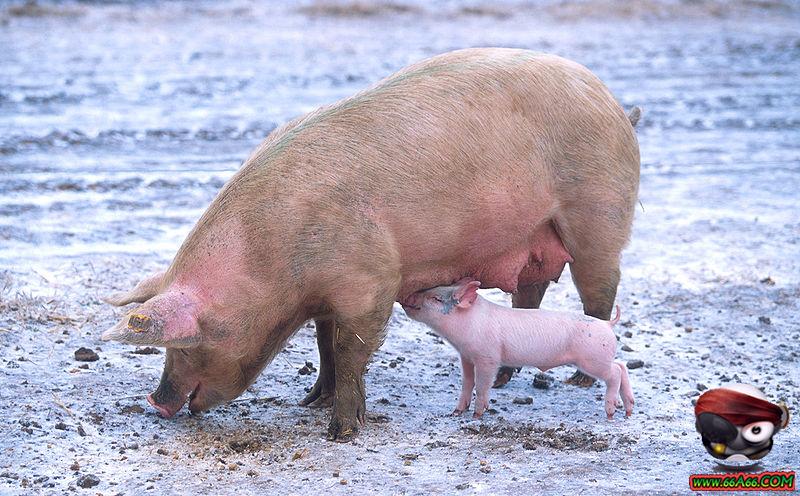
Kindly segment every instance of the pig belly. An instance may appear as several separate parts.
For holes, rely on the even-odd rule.
[[[482,253],[469,253],[461,257],[457,261],[443,264],[430,263],[420,266],[404,275],[397,301],[402,301],[414,292],[438,286],[451,284],[465,277],[480,281],[483,288],[497,288],[510,293],[515,292],[518,287],[558,279],[566,263],[573,261],[562,242],[551,222],[547,221],[534,229],[528,244],[519,245],[498,256]],[[483,239],[484,245],[493,245],[492,240]]]
[[[552,335],[542,339],[532,340],[534,336],[528,335],[518,336],[518,337],[505,335],[500,358],[501,364],[505,366],[514,367],[533,366],[544,372],[559,366],[573,364],[575,357],[571,351],[569,333],[565,332]]]
[[[483,287],[496,287],[506,292],[515,292],[519,286],[524,286],[556,279],[560,276],[566,263],[573,261],[550,221],[545,223],[535,229],[531,237],[532,244],[514,250],[496,259],[477,267],[473,267],[471,272],[467,275],[474,277],[481,282]]]

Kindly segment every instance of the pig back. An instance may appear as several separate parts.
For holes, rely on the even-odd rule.
[[[226,186],[208,212],[209,218],[239,218],[250,254],[260,264],[269,259],[281,262],[294,258],[286,267],[298,275],[311,264],[341,265],[342,252],[359,253],[359,257],[404,268],[406,275],[428,273],[430,281],[417,280],[416,285],[445,280],[466,259],[488,262],[528,246],[538,225],[554,217],[558,210],[581,185],[602,188],[608,181],[594,163],[584,166],[577,158],[585,147],[597,148],[601,140],[636,141],[627,118],[601,82],[582,66],[554,56],[513,49],[468,49],[449,53],[413,65],[358,94],[292,122],[270,135]]]

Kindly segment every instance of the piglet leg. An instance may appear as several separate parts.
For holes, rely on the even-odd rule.
[[[617,361],[614,363],[619,367],[621,374],[620,394],[625,408],[626,416],[630,416],[632,414],[634,403],[634,398],[629,379],[627,368],[624,363]]]
[[[462,387],[460,396],[456,407],[452,415],[460,415],[468,408],[471,402],[474,386],[475,388],[475,371],[474,364],[462,356],[461,358],[462,372]]]
[[[584,357],[576,363],[580,371],[590,377],[602,379],[606,384],[605,403],[605,410],[608,419],[612,419],[617,405],[617,399],[620,391],[621,377],[622,373],[620,367],[614,361],[593,360],[589,357]]]
[[[483,414],[489,407],[489,393],[499,366],[498,364],[483,363],[475,362],[475,383],[476,395],[475,410],[473,418],[477,419],[481,418]]]

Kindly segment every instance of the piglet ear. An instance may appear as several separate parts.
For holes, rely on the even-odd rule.
[[[457,302],[457,307],[462,308],[468,308],[477,300],[477,290],[480,286],[480,282],[473,280],[459,287],[454,294],[454,297],[458,303]]]
[[[197,321],[198,305],[196,299],[184,291],[176,290],[171,290],[164,293],[154,296],[125,316],[119,323],[102,334],[101,339],[105,341],[113,340],[129,344],[142,345],[162,346],[172,348],[188,348],[196,346],[200,343],[201,338]]]

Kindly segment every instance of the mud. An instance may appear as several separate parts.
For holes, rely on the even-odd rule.
[[[357,493],[426,494],[435,491],[491,494],[568,493],[578,484],[591,494],[687,493],[690,473],[715,471],[693,428],[692,404],[702,391],[732,380],[752,383],[797,412],[800,350],[800,210],[800,10],[795,1],[588,1],[582,2],[306,2],[291,6],[276,2],[79,2],[0,2],[0,188],[0,418],[0,493],[218,494],[234,487],[239,494]],[[386,340],[366,374],[368,421],[355,443],[344,445],[324,441],[328,412],[295,406],[313,383],[319,363],[311,324],[303,327],[242,398],[197,417],[182,411],[173,420],[162,420],[144,400],[159,379],[164,354],[100,341],[98,336],[122,315],[99,300],[166,266],[189,230],[222,185],[266,134],[287,119],[352,93],[415,60],[456,48],[489,45],[516,46],[557,53],[584,63],[605,81],[627,109],[638,104],[644,111],[638,130],[642,155],[641,202],[630,247],[625,252],[618,302],[622,309],[619,359],[642,363],[629,374],[638,401],[631,419],[604,420],[601,385],[582,390],[562,383],[573,372],[564,366],[551,372],[553,383],[526,369],[493,394],[492,412],[480,422],[449,416],[460,387],[458,354],[396,307]],[[774,451],[760,464],[763,470],[798,469],[800,438],[795,421],[775,437]],[[567,272],[544,297],[545,308],[581,311]],[[99,355],[96,362],[79,362],[73,355],[81,346]],[[487,298],[510,303],[500,291],[485,291]]]

